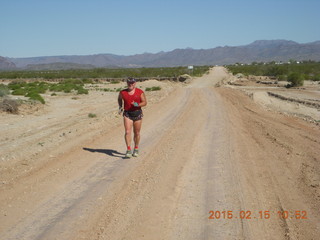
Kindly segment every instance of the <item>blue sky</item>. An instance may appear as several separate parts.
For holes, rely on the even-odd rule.
[[[249,44],[256,40],[265,40],[284,39],[304,43],[320,40],[320,16],[319,12],[320,6],[319,0],[197,0],[36,0],[0,0],[0,56],[9,57],[22,57],[72,55],[86,55],[104,53],[110,53],[120,55],[133,55],[147,52],[152,53],[190,47],[196,49],[207,49],[222,46],[236,46]]]

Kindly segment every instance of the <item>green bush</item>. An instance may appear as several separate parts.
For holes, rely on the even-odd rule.
[[[146,88],[146,91],[156,91],[161,90],[161,87],[157,86],[156,86],[149,88],[150,87]]]
[[[314,76],[312,80],[316,81],[320,81],[320,74],[318,74]]]
[[[62,92],[69,93],[73,91],[79,94],[87,94],[90,92],[86,89],[83,88],[84,84],[82,80],[76,79],[67,79],[57,84],[53,83],[39,82],[38,81],[29,83],[18,81],[14,81],[6,86],[2,84],[0,90],[0,96],[7,94],[12,90],[12,95],[19,95],[28,97],[32,100],[38,101],[44,104],[45,102],[43,98],[40,94],[44,94],[48,90],[55,93],[51,94],[53,96],[57,94],[54,92]],[[83,80],[88,81],[90,80]]]
[[[19,95],[23,96],[27,94],[27,90],[23,88],[17,88],[19,89],[15,89],[14,92],[13,90],[11,94],[14,95]]]
[[[302,74],[300,74],[295,72],[290,74],[289,75],[287,80],[290,82],[292,87],[303,86],[304,82],[304,80]]]
[[[277,65],[272,65],[267,68],[265,73],[264,74],[264,75],[269,76],[276,76],[285,75],[287,73],[286,69],[281,66]]]
[[[65,79],[65,80],[60,83],[60,84],[73,85],[84,85],[83,81],[79,79]]]
[[[10,86],[8,87],[16,85],[25,86],[26,84],[26,82],[22,80],[15,80],[11,82],[7,85]]]
[[[25,82],[17,82],[15,81],[10,83],[9,82],[8,86],[10,90],[14,90],[18,89],[23,88],[27,85],[26,84]]]
[[[54,84],[50,85],[49,90],[51,91],[58,92],[62,92],[69,93],[73,91],[77,91],[77,94],[88,94],[89,92],[89,91],[83,88],[84,84],[82,80],[74,79],[68,79],[56,84]]]
[[[112,84],[117,84],[121,82],[119,81],[113,80],[109,83]]]
[[[0,97],[3,97],[9,94],[10,92],[9,88],[7,88],[9,87],[3,84],[0,84]]]
[[[49,91],[58,92],[63,92],[64,90],[64,85],[62,84],[52,84],[51,86],[50,84]]]
[[[82,88],[78,88],[77,90],[77,94],[87,94],[90,92],[88,90],[81,87]]]
[[[67,84],[63,86],[63,92],[67,93],[71,93],[71,92],[75,87],[75,86],[71,84]]]
[[[43,94],[48,90],[48,86],[44,85],[40,85],[32,87],[29,86],[27,87],[28,91],[36,92],[40,94],[40,93]]]
[[[113,92],[113,90],[109,88],[104,88],[103,91],[108,92]]]
[[[45,104],[45,100],[43,98],[40,94],[33,92],[31,92],[27,94],[24,96],[29,97],[30,100],[33,100],[41,102],[43,104]]]
[[[94,82],[90,79],[82,79],[82,82],[85,84],[93,84]]]

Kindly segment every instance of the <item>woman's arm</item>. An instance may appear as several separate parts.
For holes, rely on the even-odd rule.
[[[118,114],[121,114],[123,111],[123,99],[121,93],[122,92],[119,92],[118,99],[118,103],[119,107]]]
[[[141,102],[139,104],[140,107],[143,107],[147,105],[147,100],[145,94],[146,93],[142,93],[140,97],[141,98]]]
[[[121,92],[119,92],[118,99],[119,110],[121,107],[122,109],[123,104],[123,100],[122,97]]]

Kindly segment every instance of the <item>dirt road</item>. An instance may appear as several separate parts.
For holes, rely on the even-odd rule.
[[[18,155],[11,161],[4,159],[1,166],[0,225],[0,239],[60,239],[156,239],[316,239],[320,234],[320,174],[320,126],[299,119],[265,110],[240,91],[224,87],[214,88],[216,83],[229,76],[224,68],[216,67],[207,75],[185,86],[177,86],[168,91],[166,97],[152,103],[146,108],[142,131],[141,154],[138,158],[125,159],[122,120],[113,115],[116,107],[116,99],[109,98],[102,104],[95,105],[98,112],[104,110],[105,121],[85,119],[84,114],[70,113],[57,123],[54,116],[47,115],[46,126],[31,134],[27,134],[10,143],[10,137],[1,142],[1,147],[8,156],[10,151],[27,148],[34,149],[33,144],[51,139],[58,132],[66,132],[68,139],[61,144],[52,141],[50,147],[36,153],[24,152],[28,158]],[[15,131],[13,124],[11,131]]]

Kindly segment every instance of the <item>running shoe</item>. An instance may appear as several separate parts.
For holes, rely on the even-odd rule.
[[[132,157],[133,156],[134,157],[138,157],[139,155],[139,150],[138,149],[134,149]]]
[[[132,157],[132,153],[131,150],[127,150],[126,154],[125,155],[126,158],[131,158]]]

